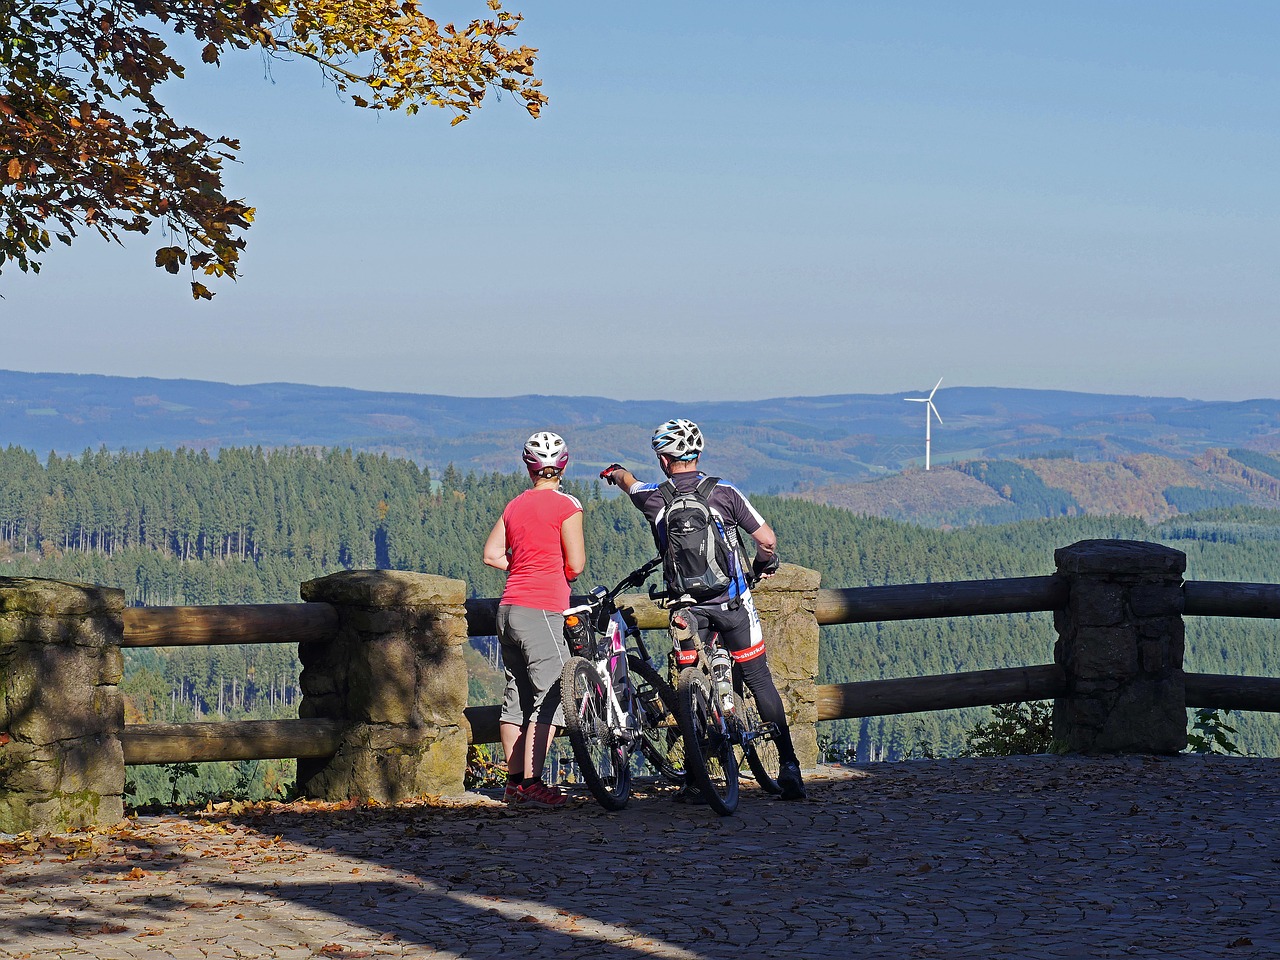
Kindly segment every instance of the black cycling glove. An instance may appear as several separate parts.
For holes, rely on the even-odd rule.
[[[780,562],[778,555],[775,553],[769,556],[767,560],[762,560],[758,554],[752,563],[752,571],[754,578],[758,578],[776,573],[779,568]]]
[[[600,472],[599,477],[609,483],[614,484],[614,480],[613,475],[615,471],[622,469],[622,465],[618,463],[612,463]]]

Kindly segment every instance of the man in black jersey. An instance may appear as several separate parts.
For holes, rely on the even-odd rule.
[[[760,621],[744,571],[737,571],[734,581],[722,595],[673,613],[673,637],[682,626],[695,631],[704,641],[716,631],[758,704],[762,720],[776,725],[781,770],[778,779],[782,800],[802,800],[806,794],[781,699],[768,667]],[[742,492],[728,482],[718,482],[708,497],[712,513],[721,521],[730,547],[738,550],[740,542],[739,527],[751,537],[756,547],[752,575],[764,580],[779,568],[775,533]],[[702,434],[695,422],[675,418],[659,426],[651,441],[663,472],[679,493],[693,490],[706,475],[699,471],[698,462],[705,445]],[[660,550],[665,546],[665,499],[658,483],[643,483],[621,465],[613,464],[599,475],[625,492],[649,521]],[[677,647],[677,661],[683,667],[697,662],[697,650],[692,640]]]

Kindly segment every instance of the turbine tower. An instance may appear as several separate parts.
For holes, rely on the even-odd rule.
[[[943,379],[941,377],[927,398],[903,398],[910,402],[921,402],[926,404],[925,411],[926,430],[925,435],[925,467],[926,471],[930,470],[931,442],[931,413],[942,425],[942,420],[933,402],[933,398]]]

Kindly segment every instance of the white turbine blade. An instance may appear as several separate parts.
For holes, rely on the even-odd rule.
[[[933,414],[937,419],[937,420],[941,425],[943,421],[941,417],[937,410],[935,405],[930,401],[928,404],[928,410],[931,410]]]
[[[934,395],[939,387],[941,383],[943,378],[940,376],[939,380],[927,398],[931,401]]]
[[[903,398],[908,402],[929,402],[927,398]]]

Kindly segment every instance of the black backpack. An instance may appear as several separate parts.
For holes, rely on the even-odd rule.
[[[705,477],[695,488],[681,493],[669,479],[658,488],[665,502],[664,522],[667,540],[663,552],[663,571],[668,590],[674,595],[686,594],[699,603],[711,600],[728,591],[740,569],[738,554],[729,541],[720,519],[712,512],[709,501],[713,489],[720,480],[716,477]]]

